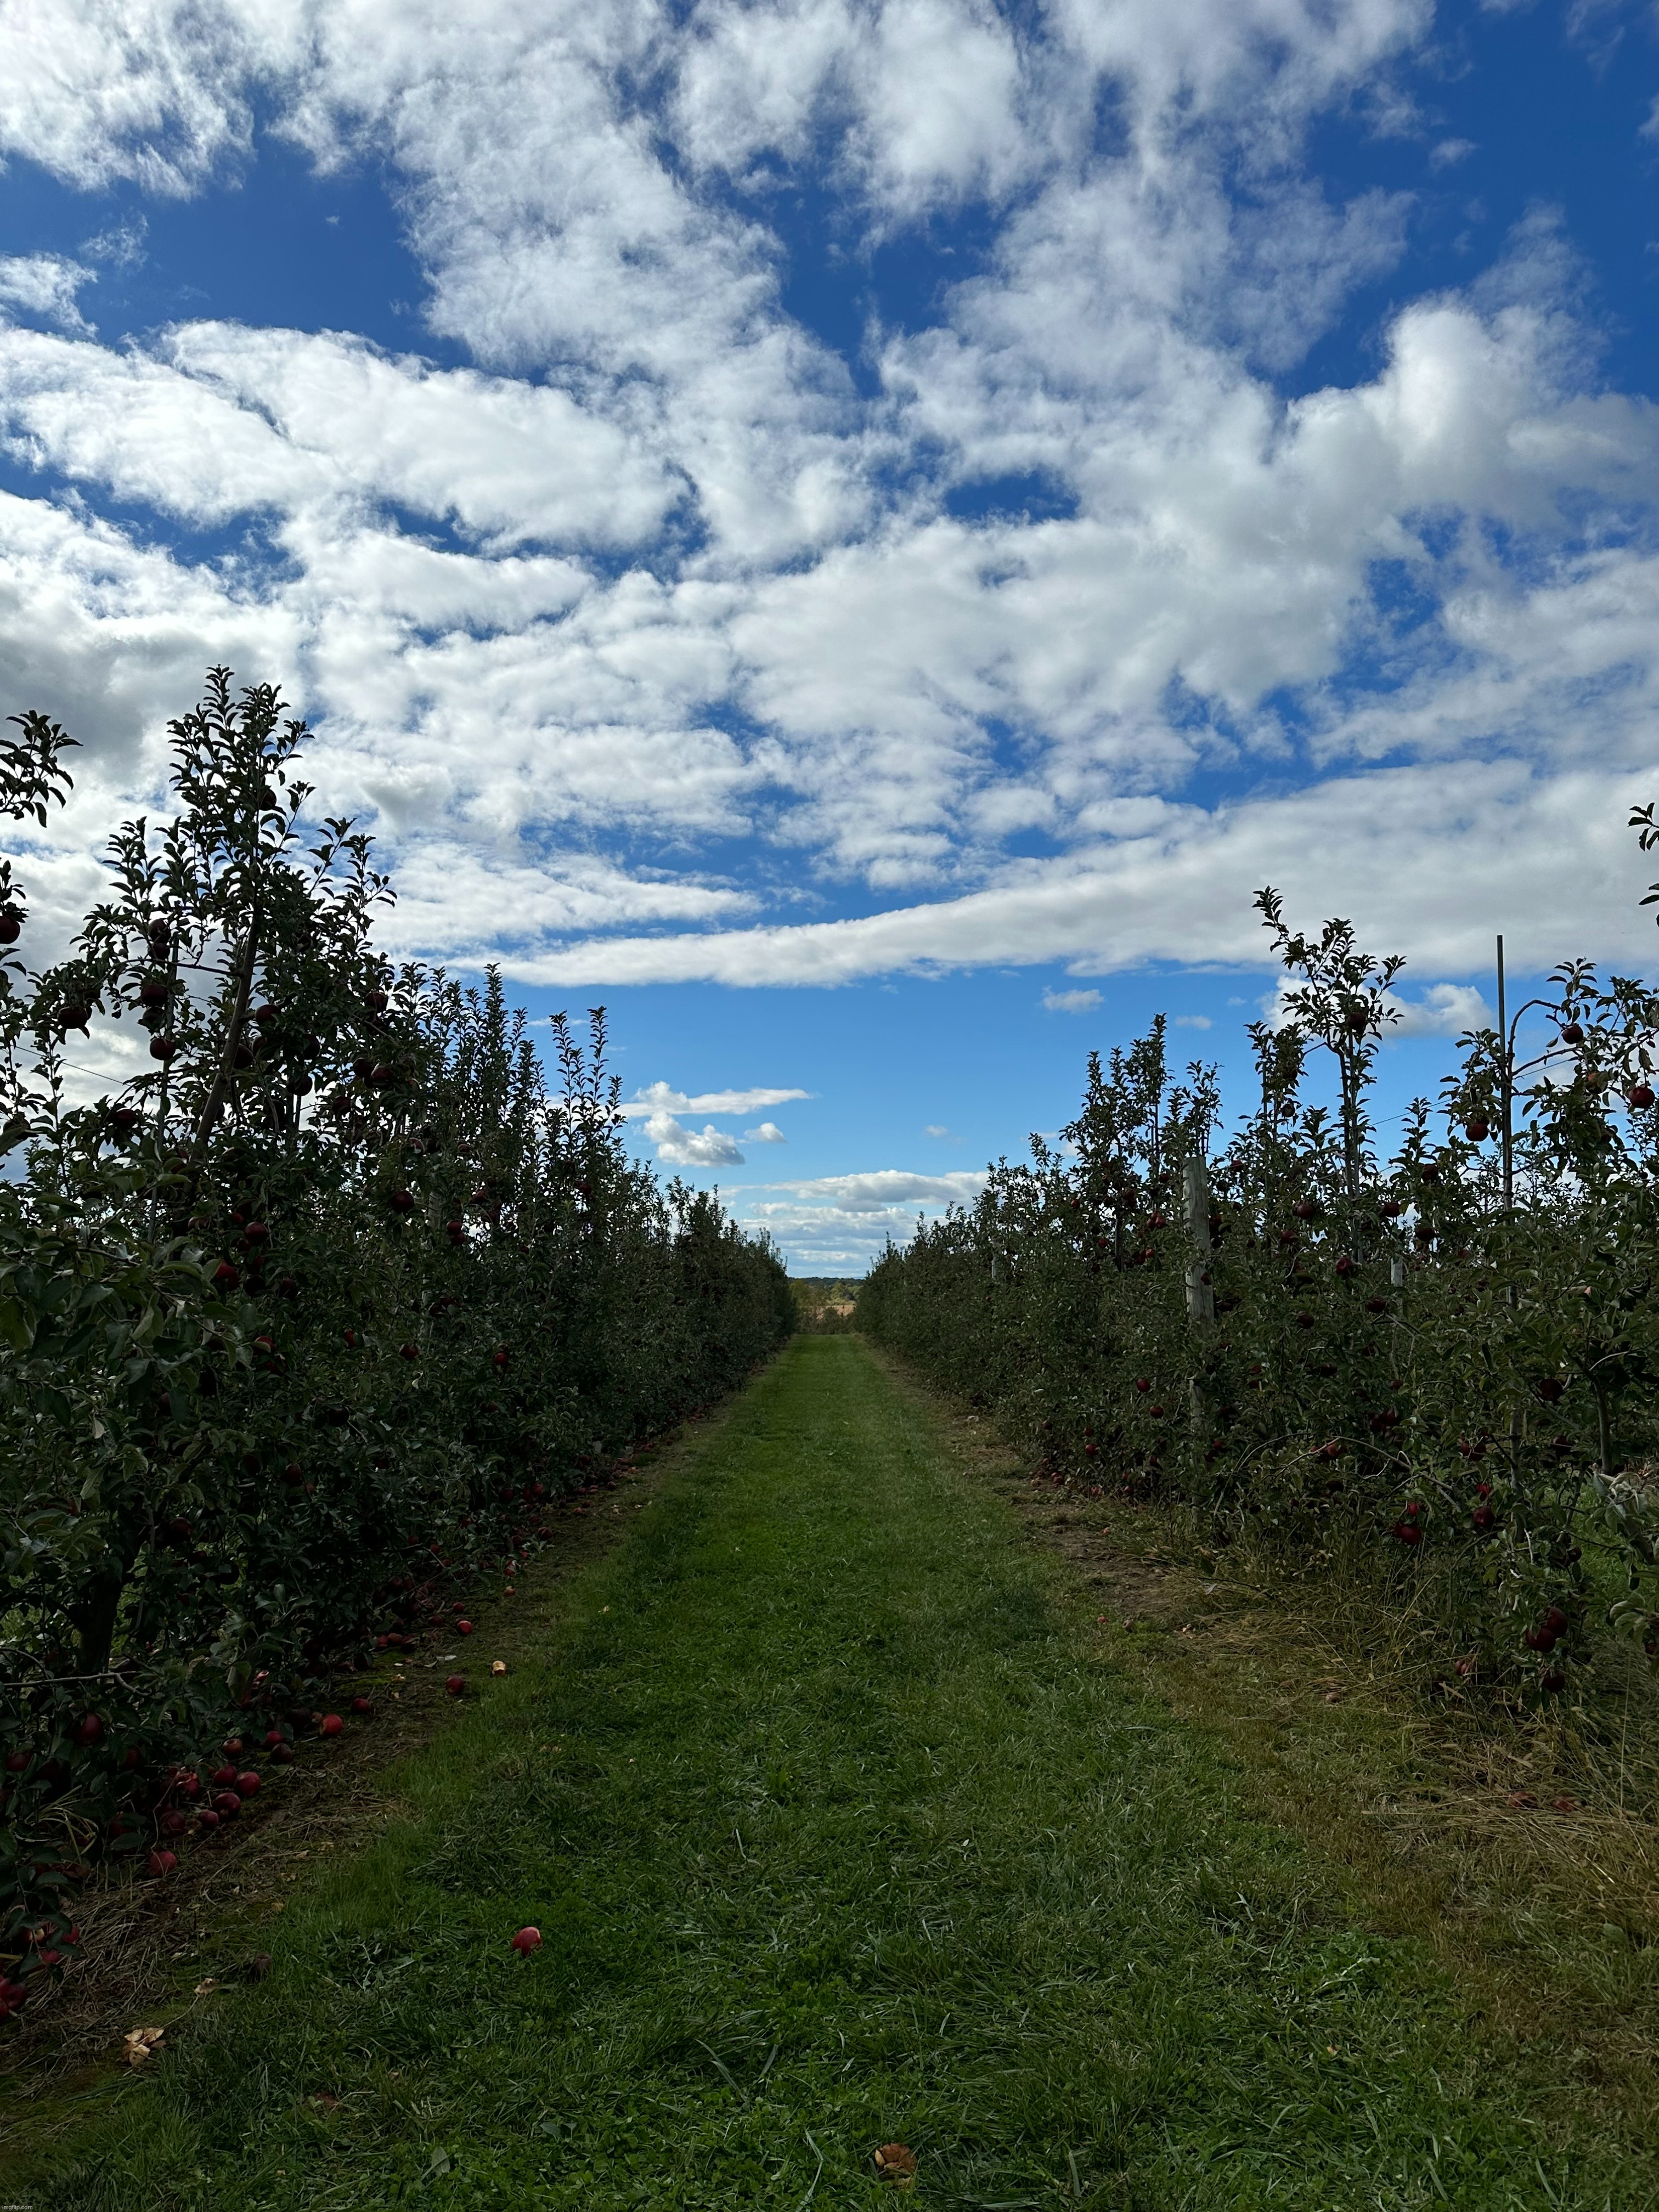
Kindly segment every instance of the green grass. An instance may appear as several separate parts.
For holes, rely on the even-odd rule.
[[[1356,1925],[1337,1874],[1283,1832],[1248,1817],[1248,1778],[1090,1651],[1058,1594],[1063,1568],[1020,1543],[1007,1507],[951,1470],[927,1407],[887,1381],[856,1338],[802,1339],[684,1458],[619,1549],[572,1584],[543,1663],[510,1678],[392,1778],[404,1814],[355,1861],[298,1894],[280,1924],[269,1979],[199,2008],[155,2075],[104,2087],[44,2172],[0,2192],[46,2212],[82,2208],[840,2208],[874,2200],[873,2146],[897,2136],[919,2153],[918,2204],[1176,2208],[1649,2207],[1659,2177],[1639,2147],[1580,2137],[1481,2045],[1419,1943]],[[540,1925],[544,1948],[520,1966],[507,1940],[526,1921]]]

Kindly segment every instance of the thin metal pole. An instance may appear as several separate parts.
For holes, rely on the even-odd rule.
[[[1496,937],[1498,1015],[1500,1049],[1500,1076],[1502,1113],[1502,1167],[1504,1202],[1506,1212],[1513,1206],[1512,1111],[1512,1054],[1507,1024],[1505,968],[1504,939],[1501,933]]]

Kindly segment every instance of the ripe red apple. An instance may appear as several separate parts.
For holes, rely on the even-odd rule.
[[[419,1358],[419,1349],[414,1343],[407,1342],[400,1346],[400,1356],[408,1361],[414,1361]]]
[[[210,1807],[204,1807],[198,1811],[196,1817],[199,1826],[208,1831],[216,1830],[220,1824],[220,1814]]]
[[[473,1624],[467,1619],[463,1618],[456,1623],[457,1632],[463,1636],[470,1636],[473,1632]]]
[[[1335,1262],[1335,1272],[1340,1277],[1346,1278],[1352,1274],[1356,1270],[1357,1263],[1350,1255],[1343,1255],[1338,1257]]]
[[[351,1702],[351,1709],[354,1714],[362,1716],[373,1715],[374,1708],[372,1699],[367,1696],[359,1695],[354,1697]]]
[[[1144,1377],[1140,1377],[1136,1380],[1134,1387],[1138,1393],[1149,1394],[1152,1387],[1151,1379]]]
[[[446,1684],[447,1693],[453,1697],[460,1697],[464,1692],[466,1686],[465,1677],[459,1674],[453,1674],[447,1678]]]
[[[532,1925],[520,1929],[511,1940],[511,1947],[522,1957],[527,1957],[541,1947],[543,1940],[539,1930]]]
[[[150,1853],[147,1861],[147,1870],[154,1876],[165,1876],[175,1870],[178,1863],[175,1853],[167,1850],[156,1850]]]
[[[1570,1020],[1561,1025],[1560,1035],[1562,1042],[1572,1047],[1583,1043],[1585,1033],[1581,1024],[1575,1020]]]
[[[1656,1094],[1650,1085],[1644,1081],[1634,1085],[1627,1094],[1629,1105],[1641,1110],[1654,1105]]]
[[[226,1764],[216,1770],[210,1778],[215,1788],[230,1788],[235,1784],[238,1771],[233,1765]]]
[[[341,1717],[332,1712],[324,1716],[319,1724],[319,1731],[324,1736],[331,1738],[338,1736],[343,1731],[344,1723]]]
[[[261,1778],[256,1771],[247,1770],[238,1774],[235,1778],[234,1786],[244,1800],[257,1794],[261,1787]]]
[[[104,1733],[104,1723],[100,1716],[94,1711],[83,1717],[76,1724],[74,1730],[74,1740],[79,1744],[88,1747],[94,1745],[101,1740]]]
[[[228,1789],[216,1793],[213,1801],[214,1808],[222,1819],[234,1819],[241,1809],[241,1798],[235,1790]]]
[[[1476,1115],[1470,1118],[1466,1126],[1466,1134],[1470,1142],[1478,1144],[1485,1141],[1490,1133],[1490,1125],[1484,1116]]]
[[[273,1762],[284,1764],[292,1762],[295,1756],[295,1749],[292,1745],[283,1741],[271,1747],[270,1756]]]
[[[188,1823],[186,1817],[180,1812],[172,1810],[160,1815],[158,1825],[163,1833],[176,1838],[186,1832]]]
[[[26,1751],[17,1750],[8,1753],[4,1763],[6,1771],[12,1773],[20,1773],[26,1771],[30,1762],[31,1754]]]

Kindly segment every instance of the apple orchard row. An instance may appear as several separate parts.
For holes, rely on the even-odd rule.
[[[31,969],[29,902],[9,856],[0,866],[0,2017],[63,1965],[79,1887],[112,1858],[165,1874],[180,1846],[234,1814],[307,1739],[349,1723],[325,1711],[328,1683],[374,1650],[426,1638],[484,1570],[510,1572],[544,1534],[554,1500],[603,1480],[621,1453],[729,1391],[793,1326],[783,1269],[704,1195],[658,1181],[625,1154],[599,1016],[585,1040],[556,1019],[550,1082],[493,974],[476,990],[379,953],[372,923],[392,894],[367,838],[343,820],[312,820],[297,760],[305,732],[264,686],[237,693],[217,670],[199,707],[172,725],[171,818],[125,824],[111,842],[107,888],[64,960]],[[0,748],[0,813],[39,827],[69,791],[64,732],[33,714]],[[116,1054],[137,1072],[88,1104],[80,1064]]]
[[[860,1292],[858,1325],[998,1419],[1054,1482],[1179,1504],[1218,1541],[1244,1533],[1364,1584],[1428,1628],[1445,1680],[1529,1701],[1571,1698],[1659,1643],[1659,1117],[1652,1080],[1659,1002],[1644,984],[1571,963],[1512,1018],[1464,1037],[1437,1105],[1415,1101],[1394,1156],[1379,1158],[1370,1109],[1378,1046],[1398,1011],[1391,989],[1402,963],[1368,957],[1340,921],[1311,938],[1291,931],[1271,891],[1257,902],[1286,971],[1281,1022],[1252,1027],[1258,1091],[1229,1134],[1214,1068],[1170,1070],[1164,1020],[1133,1047],[1091,1060],[1083,1108],[1058,1145],[994,1170],[981,1197],[886,1254]],[[1317,1067],[1329,1103],[1308,1103]]]

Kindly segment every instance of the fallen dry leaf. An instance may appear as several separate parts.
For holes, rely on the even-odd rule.
[[[491,1670],[492,1675],[500,1676],[505,1675],[507,1672],[507,1667],[506,1662],[496,1660],[491,1663]]]
[[[1533,1793],[1522,1790],[1517,1790],[1509,1794],[1507,1802],[1512,1808],[1520,1809],[1534,1808],[1538,1801]]]
[[[197,1984],[194,1992],[198,1996],[211,1993],[218,1988],[219,1984],[216,1978],[210,1977]]]
[[[917,2165],[915,2154],[903,2143],[893,2142],[880,2147],[874,2152],[874,2161],[878,2175],[898,2188],[909,2188],[913,2184]]]
[[[154,2051],[161,2046],[166,2032],[161,2027],[145,2027],[128,2032],[124,2039],[124,2055],[127,2064],[135,2068],[143,2066],[148,2063]]]
[[[1579,1809],[1578,1801],[1570,1796],[1559,1796],[1552,1800],[1553,1808],[1561,1813],[1571,1813]]]

